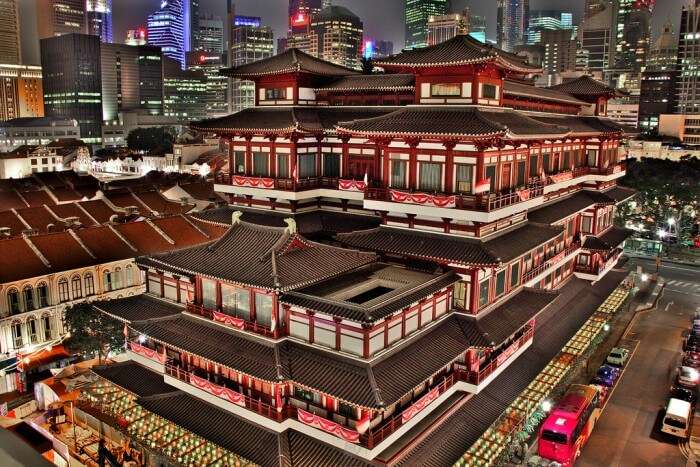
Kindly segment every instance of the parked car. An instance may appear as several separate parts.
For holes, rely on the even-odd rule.
[[[686,351],[700,352],[700,336],[695,335],[691,333],[686,338],[683,348]]]
[[[691,367],[686,366],[682,366],[678,368],[677,379],[677,383],[685,387],[692,388],[696,388],[699,381],[700,375],[696,369]]]
[[[593,384],[598,384],[609,387],[612,387],[615,383],[621,372],[619,368],[606,364],[600,367],[596,375],[592,380]]]
[[[629,350],[624,348],[618,347],[614,347],[606,358],[606,363],[616,366],[620,367],[624,366],[627,361],[629,357]]]
[[[694,352],[690,351],[692,352],[687,352],[683,355],[682,366],[693,367],[691,368],[700,369],[700,352]]]
[[[670,391],[669,397],[682,400],[689,402],[694,405],[697,400],[697,390],[678,385],[673,385]]]

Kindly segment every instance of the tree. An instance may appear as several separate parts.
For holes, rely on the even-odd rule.
[[[119,351],[123,349],[125,339],[123,331],[123,324],[99,311],[88,303],[80,303],[67,308],[65,315],[65,325],[70,335],[65,344],[73,353],[91,357],[97,354],[99,363],[110,351]]]
[[[362,74],[368,75],[373,74],[374,67],[372,58],[370,57],[363,56],[361,59]]]
[[[165,153],[172,151],[173,144],[175,140],[174,132],[172,129],[164,127],[152,127],[148,128],[138,128],[131,131],[127,137],[127,144],[130,149],[139,151],[152,152],[157,151]]]
[[[621,184],[637,189],[638,193],[634,207],[626,206],[619,210],[618,217],[623,223],[637,227],[641,226],[649,238],[658,237],[659,232],[670,232],[676,235],[679,241],[688,240],[692,235],[693,225],[697,223],[700,195],[700,161],[696,158],[684,157],[677,161],[665,159],[643,158],[639,161],[630,161],[627,168],[627,173]]]

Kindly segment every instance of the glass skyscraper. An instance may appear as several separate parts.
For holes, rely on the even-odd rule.
[[[112,28],[112,0],[86,0],[86,15],[87,33],[93,35],[99,36],[102,42],[111,43],[113,39]]]
[[[197,0],[162,0],[160,9],[149,15],[147,20],[148,44],[161,47],[164,55],[178,61],[182,68],[186,68],[186,52],[192,50],[193,33],[193,24],[197,29],[199,22]]]
[[[436,16],[448,14],[448,0],[405,0],[405,48],[412,48],[425,47],[428,43],[428,20],[430,16]]]

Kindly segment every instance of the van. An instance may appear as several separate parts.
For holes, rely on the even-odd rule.
[[[691,404],[688,402],[680,399],[670,398],[667,404],[661,427],[661,432],[685,439],[689,436],[690,428]]]

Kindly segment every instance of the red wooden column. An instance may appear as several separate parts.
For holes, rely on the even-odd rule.
[[[474,175],[474,186],[475,186],[484,179],[484,158],[485,156],[483,151],[485,149],[483,145],[478,145],[477,148],[478,153],[476,155],[476,172]]]
[[[363,330],[363,358],[369,358],[370,340],[370,334],[371,326],[367,324],[362,324]]]
[[[453,152],[457,142],[451,141],[444,143],[445,149],[445,161],[444,168],[445,172],[444,181],[444,192],[448,193],[452,193],[456,192],[456,188],[454,185],[454,154]]]
[[[322,168],[323,170],[322,161],[322,145],[323,135],[317,135],[316,138],[317,145],[316,158],[316,176],[321,177],[323,173]]]
[[[341,174],[341,178],[349,178],[349,143],[350,137],[345,135],[341,137],[342,145]]]
[[[419,143],[419,140],[412,140],[407,142],[410,146],[409,153],[408,176],[408,188],[412,190],[417,188],[417,147]]]
[[[202,287],[201,276],[195,276],[195,300],[194,300],[196,304],[201,305],[202,303]]]
[[[249,135],[245,138],[246,142],[246,146],[245,169],[245,175],[252,175],[253,171],[253,165],[252,146],[251,141],[253,137]]]
[[[471,271],[470,286],[471,284],[470,305],[470,310],[472,314],[477,314],[478,310],[479,302],[479,269],[475,269]]]
[[[382,164],[381,185],[383,187],[390,187],[391,173],[390,175],[391,169],[391,159],[389,148],[388,150],[388,144],[383,147],[381,157]]]
[[[251,289],[249,289],[249,307],[250,321],[252,322],[256,322],[256,311],[255,292]]]
[[[232,182],[232,178],[235,173],[235,161],[233,145],[233,139],[228,137],[228,146],[229,144],[228,153],[229,175],[229,184],[233,183]]]
[[[289,177],[293,179],[293,184],[296,188],[296,177],[294,176],[297,169],[297,145],[298,137],[295,133],[289,136],[290,142],[289,167]]]
[[[277,169],[276,146],[276,135],[269,135],[268,137],[270,141],[269,164],[269,176],[272,178],[276,178],[277,174]]]
[[[216,307],[218,311],[222,310],[222,286],[221,282],[217,281],[216,284]]]
[[[601,141],[600,142],[598,148],[598,154],[597,167],[601,170],[604,166],[604,160],[603,162],[604,157],[604,153],[603,146],[605,142],[605,140]]]

